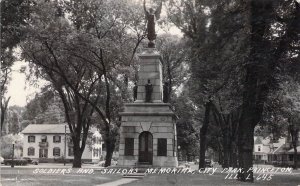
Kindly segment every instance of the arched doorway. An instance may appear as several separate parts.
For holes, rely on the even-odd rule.
[[[141,133],[139,137],[139,163],[144,164],[148,164],[152,165],[153,153],[153,137],[151,133],[146,131],[145,131]]]

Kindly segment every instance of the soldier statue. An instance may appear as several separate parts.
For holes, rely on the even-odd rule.
[[[148,78],[148,82],[145,86],[145,102],[147,103],[151,102],[151,98],[153,90],[153,87],[149,79]]]
[[[137,93],[138,87],[136,81],[134,84],[133,91],[133,96],[135,102],[137,99]]]
[[[169,83],[167,82],[165,82],[163,86],[163,101],[164,103],[168,103],[169,101]]]
[[[147,37],[149,40],[148,47],[151,48],[155,48],[155,43],[153,42],[156,38],[155,27],[155,20],[157,20],[161,17],[160,16],[162,5],[162,1],[160,1],[159,7],[158,7],[155,12],[151,7],[148,12],[145,4],[145,0],[144,1],[144,9],[147,21]]]

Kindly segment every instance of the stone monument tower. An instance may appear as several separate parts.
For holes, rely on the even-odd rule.
[[[125,104],[124,112],[120,113],[122,120],[120,130],[119,158],[118,163],[119,166],[133,166],[146,165],[156,167],[174,167],[178,166],[177,155],[177,142],[175,118],[169,103],[163,103],[162,66],[162,59],[159,52],[155,48],[153,33],[148,33],[149,42],[148,47],[143,49],[143,52],[139,54],[140,64],[140,68],[138,72],[138,77],[139,79],[135,89],[136,91],[136,98],[134,102]],[[147,11],[144,3],[144,7],[147,18],[151,18],[148,22],[148,30],[155,30],[155,28],[149,28],[150,27],[155,25],[155,22],[149,23],[154,17],[155,15],[158,20],[158,11],[160,14],[161,4],[154,14],[153,10]]]

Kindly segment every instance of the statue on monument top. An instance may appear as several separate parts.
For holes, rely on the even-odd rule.
[[[145,0],[144,1],[144,9],[147,21],[147,37],[149,40],[148,47],[151,48],[155,48],[155,43],[153,42],[156,38],[155,27],[155,20],[157,20],[161,17],[160,16],[162,5],[162,1],[160,1],[160,3],[158,7],[155,11],[151,8],[149,8],[149,11],[147,11],[145,3]]]

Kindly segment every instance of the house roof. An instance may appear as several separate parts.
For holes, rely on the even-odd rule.
[[[21,133],[26,134],[64,134],[65,132],[65,128],[66,124],[31,124],[27,126]],[[95,127],[91,127],[93,128],[90,128],[90,132],[93,133],[97,130]],[[68,134],[70,133],[69,128],[67,125],[66,132]]]
[[[285,153],[286,152],[285,148],[284,150],[285,144],[281,144],[277,149],[273,151],[273,154],[278,154]]]
[[[261,136],[254,136],[254,144],[256,144],[269,145],[270,143],[270,138],[268,137],[265,138]]]
[[[296,150],[297,148],[297,154],[300,154],[300,146],[297,146]],[[287,152],[290,154],[291,153],[294,153],[294,148],[293,148]]]
[[[260,136],[257,136],[254,142],[254,144],[262,144],[262,142]]]

